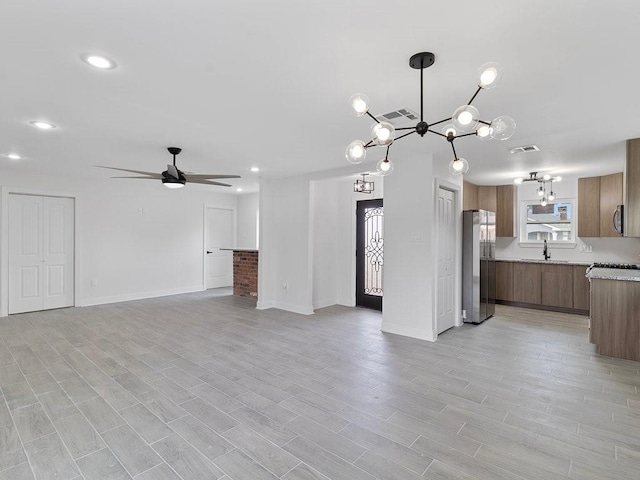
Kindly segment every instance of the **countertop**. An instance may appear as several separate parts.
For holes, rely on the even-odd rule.
[[[508,262],[519,263],[537,263],[541,264],[562,265],[570,265],[583,266],[587,267],[591,265],[591,262],[569,261],[557,260],[551,259],[547,260],[539,259],[522,259],[500,258],[496,258],[496,261]]]
[[[589,279],[603,279],[610,280],[633,281],[640,281],[640,270],[609,268],[593,268],[585,275]]]
[[[258,252],[258,249],[251,249],[233,248],[220,248],[220,250],[225,251],[244,252]]]

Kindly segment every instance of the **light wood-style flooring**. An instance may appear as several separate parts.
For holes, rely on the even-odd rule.
[[[640,479],[640,364],[598,356],[588,341],[587,319],[583,317],[498,306],[496,316],[481,325],[451,329],[433,344],[380,332],[381,314],[363,309],[328,307],[308,317],[275,310],[257,311],[253,300],[205,292],[109,305],[17,315],[0,319],[0,480],[123,480],[278,479],[384,480],[621,479]]]

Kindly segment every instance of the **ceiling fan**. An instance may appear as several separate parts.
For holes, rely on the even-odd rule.
[[[146,179],[161,180],[164,185],[169,188],[182,188],[187,182],[192,183],[230,187],[231,185],[215,181],[213,179],[242,178],[238,175],[197,174],[185,173],[177,168],[176,163],[176,157],[183,149],[176,147],[168,147],[167,149],[173,156],[173,164],[168,164],[167,169],[161,173],[157,173],[151,172],[97,165],[97,167],[127,172],[145,176],[113,177],[112,178]]]

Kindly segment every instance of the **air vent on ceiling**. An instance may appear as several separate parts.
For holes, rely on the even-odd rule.
[[[376,117],[379,121],[385,121],[390,123],[393,125],[399,125],[411,122],[415,123],[419,118],[417,114],[411,110],[407,108],[401,108],[401,109],[384,114]]]
[[[536,145],[527,145],[525,146],[520,146],[512,148],[508,151],[512,154],[521,153],[526,153],[530,152],[539,151],[539,147]]]

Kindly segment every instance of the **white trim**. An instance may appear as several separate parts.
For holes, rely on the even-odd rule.
[[[260,310],[264,310],[273,308],[303,315],[310,315],[314,314],[313,307],[309,305],[301,305],[289,304],[284,302],[274,301],[269,301],[263,302],[257,301],[256,309]]]
[[[79,233],[80,229],[79,210],[79,195],[75,193],[34,189],[17,187],[4,187],[0,186],[0,317],[8,316],[9,279],[8,262],[9,253],[8,248],[9,229],[8,216],[8,200],[10,194],[42,196],[43,197],[55,197],[72,198],[74,201],[74,297],[73,306],[79,306],[81,301],[81,287],[79,279],[81,278],[80,257],[80,248]]]
[[[355,300],[351,297],[341,297],[337,298],[336,303],[338,305],[350,307],[355,307]]]
[[[463,326],[462,313],[461,275],[462,267],[462,209],[461,194],[462,186],[437,177],[434,180],[434,192],[433,205],[434,224],[438,219],[438,196],[440,188],[453,192],[454,196],[454,210],[457,220],[455,224],[455,252],[456,250],[454,269],[456,273],[454,283],[454,327]],[[437,301],[438,269],[434,267],[432,282],[432,298],[434,299],[432,309],[434,329],[433,328],[434,335],[433,340],[437,339],[438,334],[437,317]],[[437,233],[435,228],[431,229],[432,239],[432,245],[435,246],[434,250],[433,264],[437,265],[439,243]]]
[[[80,306],[85,307],[106,304],[124,302],[159,297],[196,292],[205,291],[201,285],[195,285],[197,286],[175,288],[171,289],[147,292],[132,294],[126,294],[104,297],[92,298],[82,301]]]
[[[330,299],[325,299],[313,302],[313,309],[317,309],[324,308],[330,306],[335,305],[339,302],[337,302],[336,298],[328,298]]]
[[[424,329],[409,327],[405,325],[389,322],[383,320],[381,329],[384,333],[388,333],[434,342],[437,338],[437,330]]]

